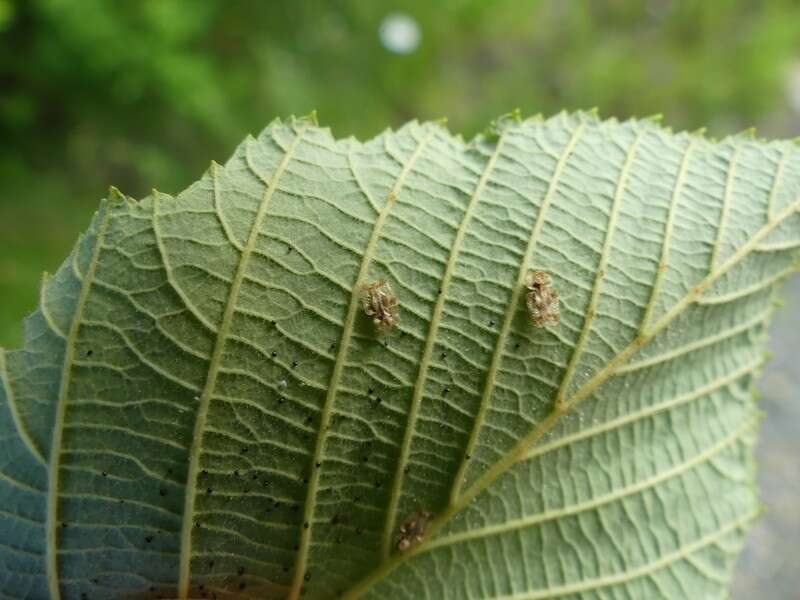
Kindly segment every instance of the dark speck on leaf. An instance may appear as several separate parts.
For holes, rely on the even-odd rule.
[[[241,454],[242,452],[243,454],[248,452],[248,448],[247,447],[243,447],[241,450]]]
[[[309,527],[309,523],[307,522],[306,521],[303,525],[304,529],[308,529]]]
[[[243,566],[239,566],[237,570],[238,575],[241,576],[243,575],[245,570]]]
[[[161,488],[159,491],[160,496],[164,497],[165,495],[166,497],[167,491],[165,489]]]
[[[152,536],[146,536],[145,539],[146,543],[148,543],[152,542],[153,538]]]
[[[305,581],[309,581],[311,577],[310,573],[307,572],[304,577]]]
[[[298,366],[298,362],[297,361],[293,361],[292,363],[292,367],[294,368]]]
[[[105,477],[109,474],[105,471],[102,471],[102,476]]]
[[[357,535],[361,535],[362,531],[363,530],[359,527],[360,528],[356,528],[356,533]]]
[[[212,494],[212,488],[208,487],[206,491],[207,491],[207,494]]]
[[[89,350],[86,352],[86,356],[89,357],[93,355],[93,350]]]
[[[315,464],[316,468],[319,468],[321,466],[321,462],[316,462]]]
[[[408,474],[410,472],[410,468],[411,467],[407,466],[405,467],[404,468],[404,474]]]
[[[238,470],[234,470],[234,476],[238,477],[239,476],[239,472]]]
[[[242,581],[239,585],[239,589],[241,590],[245,589],[245,583],[243,582]]]
[[[449,387],[445,387],[443,391],[443,395],[445,395],[449,393],[450,392],[450,388]]]
[[[289,567],[288,566],[284,566],[283,568],[283,572],[286,573],[289,571]]]

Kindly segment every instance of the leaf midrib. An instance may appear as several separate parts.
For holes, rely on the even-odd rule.
[[[678,463],[670,468],[632,484],[617,488],[612,491],[585,501],[550,510],[546,509],[538,513],[520,518],[512,519],[496,525],[489,525],[479,528],[436,538],[427,544],[422,545],[417,555],[439,548],[468,540],[481,538],[526,527],[588,511],[652,488],[663,482],[677,477],[709,461],[715,456],[734,444],[757,426],[757,420],[750,416],[745,422],[729,434],[716,441],[693,457]]]

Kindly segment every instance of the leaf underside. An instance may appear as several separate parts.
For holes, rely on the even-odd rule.
[[[760,366],[776,286],[795,266],[800,238],[800,153],[792,142],[762,142],[744,134],[716,142],[691,134],[672,134],[649,120],[619,122],[581,113],[523,121],[508,117],[468,144],[436,123],[413,123],[364,143],[337,139],[309,118],[274,123],[176,198],[156,192],[138,202],[112,191],[62,267],[42,284],[40,306],[27,320],[25,349],[0,352],[0,593],[3,598],[331,598],[713,598],[723,596],[747,526],[758,510],[752,453],[757,412],[750,389]],[[531,267],[549,272],[561,300],[561,324],[535,329],[526,315],[524,279]],[[378,332],[361,307],[362,286],[383,276],[400,302],[400,324],[391,332]],[[398,531],[418,510],[431,513],[424,540],[398,552]]]

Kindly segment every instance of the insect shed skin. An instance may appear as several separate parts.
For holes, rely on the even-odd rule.
[[[559,293],[553,286],[552,278],[547,272],[540,270],[529,270],[525,277],[525,286],[529,291],[526,297],[526,303],[530,320],[534,327],[544,327],[550,324],[554,325],[560,322]]]
[[[402,552],[424,541],[426,537],[426,531],[428,523],[433,515],[429,512],[418,509],[412,516],[401,525],[399,532],[397,543],[397,549]]]
[[[363,294],[361,298],[361,304],[366,315],[372,317],[373,323],[379,332],[388,332],[393,330],[399,322],[399,304],[390,284],[382,277],[381,277],[371,283],[362,285]]]

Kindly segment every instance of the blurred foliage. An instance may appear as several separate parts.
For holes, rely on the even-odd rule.
[[[560,1],[463,0],[384,2],[365,0],[271,0],[259,3],[236,0],[0,0],[0,344],[13,345],[20,341],[19,318],[33,307],[41,269],[56,269],[109,183],[136,197],[152,186],[174,194],[200,175],[212,158],[222,161],[247,132],[257,132],[274,117],[319,110],[320,120],[338,135],[369,136],[411,118],[429,119],[447,116],[452,129],[472,136],[498,115],[518,106],[526,114],[599,106],[602,114],[623,117],[664,112],[667,125],[693,129],[707,124],[712,134],[721,134],[757,124],[767,124],[767,134],[790,135],[774,116],[784,113],[786,69],[794,61],[800,32],[800,4],[791,0],[639,1],[606,0]],[[408,55],[392,54],[381,45],[377,32],[382,18],[395,9],[415,18],[423,31],[419,49]]]

